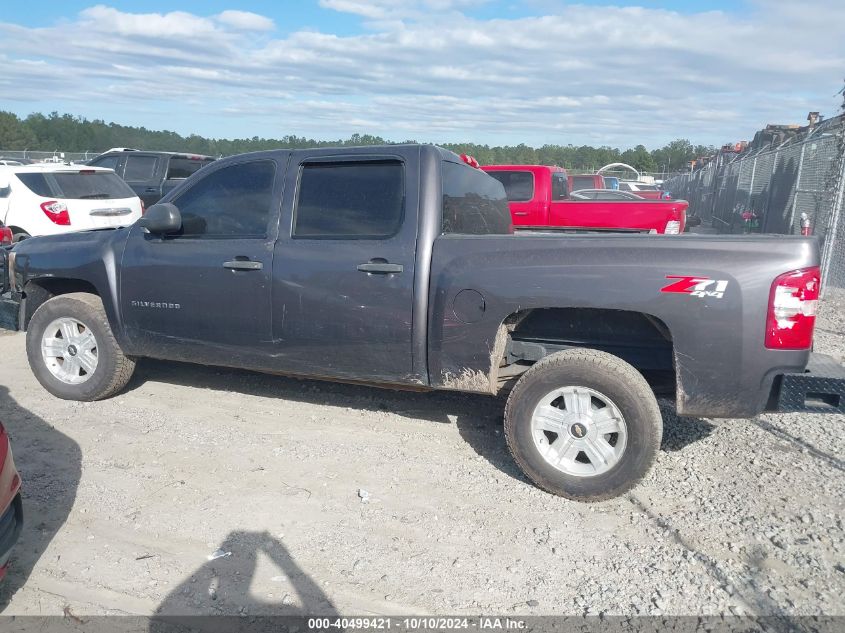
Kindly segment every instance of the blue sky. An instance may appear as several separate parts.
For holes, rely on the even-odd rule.
[[[125,12],[162,13],[178,10],[209,16],[231,8],[252,12],[273,18],[280,33],[291,32],[300,29],[313,29],[346,35],[364,31],[363,21],[357,16],[320,7],[318,2],[309,0],[281,2],[269,0],[255,1],[208,0],[200,2],[180,2],[157,0],[140,3],[136,1],[113,1],[104,3]],[[2,14],[2,21],[33,27],[45,26],[72,19],[81,11],[97,4],[96,0],[69,0],[62,2],[42,2],[38,3],[6,2]],[[562,3],[551,0],[497,0],[471,7],[464,13],[480,19],[528,17],[546,15]],[[653,0],[605,2],[598,0],[585,0],[577,3],[599,7],[609,5],[671,10],[683,13],[693,13],[705,10],[723,10],[742,14],[747,8],[746,3],[736,0],[725,0],[702,2]]]
[[[640,143],[653,148],[680,136],[712,145],[747,138],[767,123],[802,122],[809,109],[834,115],[845,68],[845,45],[837,27],[845,22],[845,4],[839,0],[816,0],[813,12],[790,0],[750,0],[746,3],[641,1],[607,3],[595,0],[316,0],[309,2],[235,2],[231,0],[129,2],[72,0],[65,2],[5,3],[0,18],[0,108],[22,115],[53,110],[132,125],[226,138],[293,134],[328,139],[366,132],[395,140],[547,143],[602,144],[625,148]]]

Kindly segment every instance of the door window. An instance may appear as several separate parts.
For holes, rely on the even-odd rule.
[[[566,200],[568,196],[568,183],[565,174],[558,172],[552,172],[552,201],[559,201]]]
[[[267,234],[267,229],[273,197],[273,187],[275,176],[275,161],[261,160],[228,166],[210,173],[174,200],[174,204],[179,208],[183,224],[179,236],[219,238],[223,237],[254,238],[264,238]]]
[[[326,239],[386,239],[396,234],[401,226],[404,213],[404,166],[398,159],[369,161],[318,162],[304,164],[301,169],[295,210],[293,236],[299,238]]]
[[[95,166],[116,170],[120,159],[120,155],[111,155],[99,159],[90,163]]]
[[[128,155],[126,161],[124,173],[124,179],[128,181],[148,181],[154,178],[156,167],[157,157],[153,156],[148,156]]]

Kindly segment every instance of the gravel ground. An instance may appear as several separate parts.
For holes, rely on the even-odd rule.
[[[23,482],[27,524],[0,597],[4,614],[88,614],[300,613],[480,614],[845,614],[843,415],[765,415],[753,420],[678,419],[666,405],[664,446],[652,474],[630,495],[597,505],[583,505],[550,496],[529,485],[508,457],[501,431],[503,402],[492,398],[444,393],[415,394],[272,377],[237,371],[143,361],[127,391],[111,400],[90,404],[60,401],[45,394],[27,369],[23,334],[0,334],[0,416],[9,430]],[[831,293],[819,318],[817,349],[845,357],[845,294]]]

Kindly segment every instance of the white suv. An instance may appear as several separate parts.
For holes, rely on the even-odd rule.
[[[75,165],[36,164],[19,166],[0,166],[0,221],[12,230],[16,241],[27,237],[130,225],[140,218],[143,212],[141,200],[125,182],[110,169]]]

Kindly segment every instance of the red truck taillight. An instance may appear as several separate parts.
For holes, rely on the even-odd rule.
[[[820,290],[820,267],[811,267],[782,274],[775,279],[771,288],[768,311],[765,346],[770,349],[807,349],[811,348]]]
[[[0,226],[0,246],[8,245],[12,244],[13,238],[13,234],[10,228],[4,226]]]
[[[55,224],[63,226],[67,226],[71,224],[68,210],[66,204],[58,201],[48,201],[41,204],[40,207],[47,217]]]

